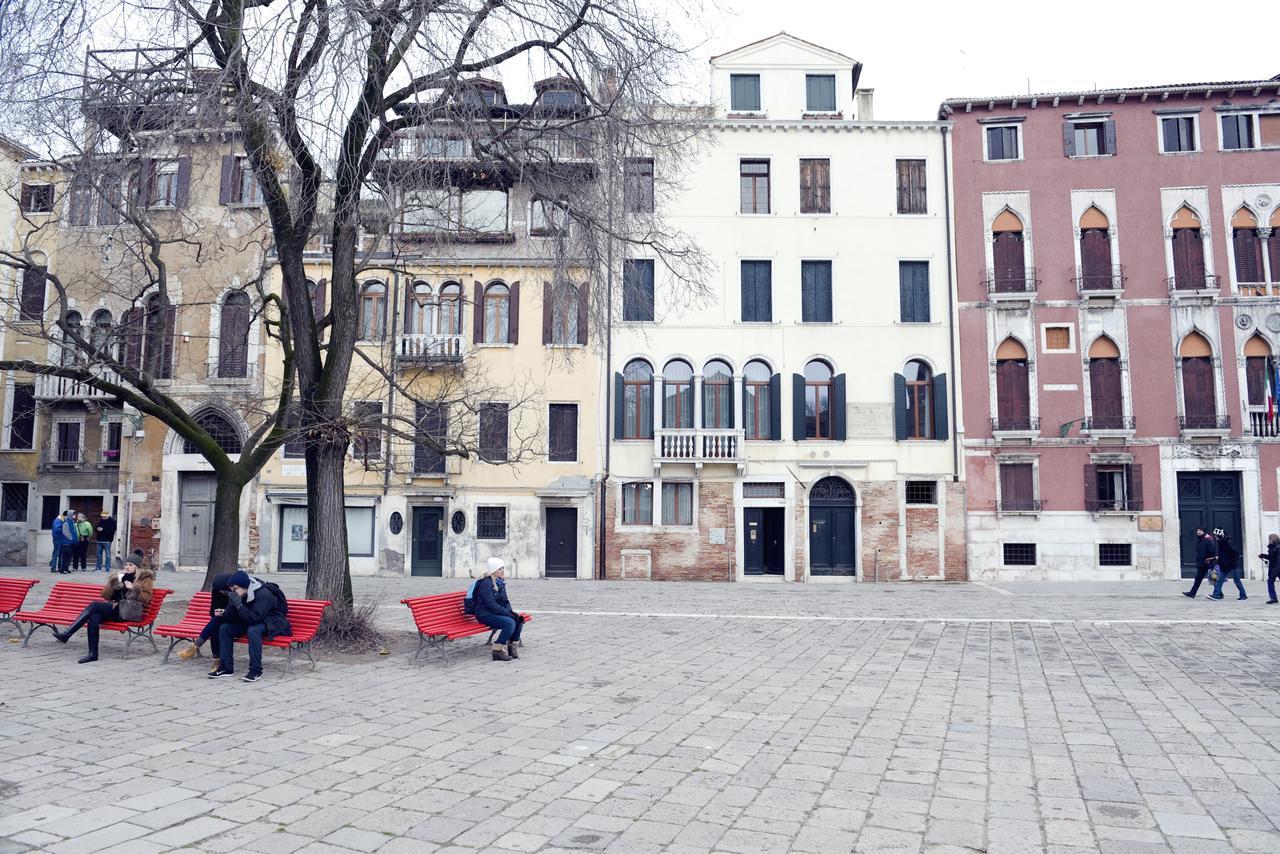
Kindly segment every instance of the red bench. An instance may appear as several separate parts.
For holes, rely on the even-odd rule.
[[[39,583],[39,579],[22,579],[0,578],[0,623],[12,623],[22,634],[22,630],[13,618],[14,613],[20,609],[27,594],[32,587]]]
[[[46,602],[38,611],[20,611],[13,615],[14,622],[32,624],[24,636],[23,647],[27,646],[35,630],[42,626],[47,626],[56,631],[58,626],[70,626],[89,603],[103,600],[101,596],[102,585],[67,582],[59,582],[54,585]],[[127,638],[122,657],[127,657],[134,639],[145,638],[152,644],[154,651],[158,652],[152,632],[153,625],[165,598],[172,590],[154,587],[152,598],[139,620],[130,622],[108,621],[101,622],[101,630],[125,633]]]
[[[306,654],[314,671],[316,663],[310,649],[325,610],[332,602],[325,600],[288,600],[288,619],[292,630],[290,634],[263,640],[264,647],[274,647],[284,649],[287,655],[287,666],[291,671],[295,652]],[[195,594],[188,605],[186,612],[178,624],[156,627],[155,633],[171,641],[164,657],[166,663],[174,647],[181,640],[194,641],[209,621],[210,593],[201,591]],[[238,643],[247,644],[247,638],[237,638]]]
[[[448,663],[447,642],[488,632],[490,644],[497,631],[481,623],[473,616],[463,612],[465,590],[451,593],[402,599],[401,603],[409,607],[419,634],[420,644],[414,658],[415,663],[426,651],[438,650]],[[526,623],[533,619],[530,614],[520,613]]]

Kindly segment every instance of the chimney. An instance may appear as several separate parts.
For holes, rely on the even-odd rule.
[[[859,121],[874,121],[873,104],[874,89],[866,88],[855,90],[855,114],[854,118]]]

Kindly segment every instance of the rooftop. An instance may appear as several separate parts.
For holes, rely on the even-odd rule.
[[[1081,107],[1086,103],[1101,104],[1109,100],[1120,104],[1131,98],[1146,102],[1154,98],[1164,102],[1176,98],[1183,101],[1197,95],[1206,99],[1216,95],[1228,98],[1243,94],[1253,98],[1267,93],[1280,97],[1280,75],[1266,80],[1255,80],[1184,83],[1104,89],[976,97],[957,97],[944,100],[939,108],[939,118],[945,119],[958,110],[969,112],[975,109],[994,110],[997,106],[1015,108],[1023,104],[1033,109],[1041,105],[1055,107],[1069,101]]]

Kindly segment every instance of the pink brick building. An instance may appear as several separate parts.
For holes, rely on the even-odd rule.
[[[1280,344],[1280,79],[1021,96],[950,99],[940,109],[954,124],[954,194],[970,572],[972,579],[1175,578],[1191,571],[1194,527],[1223,527],[1240,543],[1248,576],[1257,577],[1267,532],[1280,530],[1280,415],[1268,415],[1268,383]]]

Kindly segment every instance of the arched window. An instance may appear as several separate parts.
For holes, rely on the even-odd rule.
[[[778,381],[774,377],[769,366],[762,361],[754,360],[746,364],[743,373],[744,399],[743,403],[745,435],[745,439],[767,440],[780,438],[774,431],[775,411],[778,403],[774,398]]]
[[[1174,274],[1174,285],[1176,289],[1202,289],[1209,286],[1206,279],[1206,272],[1200,219],[1190,208],[1184,205],[1175,214],[1171,222],[1173,232],[1172,247]]]
[[[1006,209],[997,216],[992,226],[993,254],[993,269],[990,278],[991,290],[1002,293],[1018,293],[1030,290],[1025,261],[1024,238],[1023,234],[1024,226],[1022,220],[1010,210]]]
[[[906,410],[907,438],[916,439],[934,439],[933,374],[928,365],[919,360],[912,360],[906,364],[903,374],[906,381]]]
[[[1125,427],[1120,361],[1120,352],[1113,340],[1106,336],[1101,336],[1090,346],[1088,367],[1090,386],[1091,416],[1088,429],[1095,430],[1119,430]]]
[[[547,289],[551,300],[550,311],[550,343],[563,346],[579,344],[579,290],[572,283],[563,282]]]
[[[621,379],[619,393],[619,404],[622,423],[619,432],[619,437],[625,439],[643,439],[652,438],[653,409],[653,370],[649,363],[641,359],[634,359],[625,366]]]
[[[1216,410],[1216,385],[1211,344],[1198,332],[1191,332],[1182,341],[1179,350],[1182,384],[1184,413],[1182,421],[1184,429],[1217,429],[1219,425]]]
[[[691,428],[693,424],[693,371],[690,365],[682,360],[672,360],[663,369],[663,395],[664,399],[663,428]]]
[[[381,341],[385,334],[386,302],[386,287],[382,282],[372,281],[364,284],[361,291],[360,312],[360,339],[368,341]]]
[[[434,332],[433,319],[434,303],[433,298],[434,294],[431,285],[424,281],[417,281],[412,284],[408,294],[408,302],[406,314],[406,331],[411,334],[418,335],[426,335]]]
[[[218,376],[224,378],[242,378],[247,376],[248,342],[250,323],[250,299],[247,293],[238,290],[227,295],[222,305],[219,338]]]
[[[1260,336],[1255,334],[1246,343],[1244,349],[1246,364],[1246,381],[1248,406],[1266,406],[1269,383],[1274,382],[1270,361],[1271,349],[1268,343]]]
[[[92,317],[92,326],[90,342],[96,354],[101,358],[112,358],[113,319],[110,311],[104,308],[96,311]]]
[[[1119,283],[1114,274],[1108,218],[1096,207],[1091,206],[1082,216],[1079,222],[1080,234],[1081,287],[1086,290],[1106,290],[1119,287]]]
[[[727,363],[719,360],[712,360],[703,367],[703,426],[710,428],[733,428],[732,371]]]
[[[217,411],[207,410],[196,417],[196,424],[207,432],[224,452],[230,455],[236,455],[241,453],[242,441],[239,433],[229,420]],[[185,439],[183,453],[190,454],[200,453],[198,446],[189,439]]]
[[[77,311],[72,310],[67,313],[65,322],[67,328],[62,337],[66,340],[64,344],[60,345],[62,366],[70,366],[81,360],[78,345],[74,343],[74,336],[82,336],[82,315]]]
[[[805,438],[828,439],[833,438],[832,400],[833,374],[832,368],[824,360],[813,360],[806,365],[804,374],[805,386]]]
[[[438,333],[446,335],[460,335],[462,331],[461,300],[461,286],[455,282],[448,282],[441,286],[438,316]]]
[[[503,283],[494,283],[485,288],[483,299],[484,343],[499,344],[510,343],[510,289]]]
[[[1258,223],[1256,217],[1246,208],[1240,208],[1232,219],[1233,250],[1237,285],[1252,295],[1263,295],[1266,289],[1257,290],[1266,280],[1263,269],[1265,249],[1259,236]]]
[[[145,340],[143,370],[154,379],[169,379],[172,375],[172,361],[173,343],[176,309],[174,305],[162,305],[160,294],[154,294],[147,300],[144,324],[145,332]]]
[[[996,364],[997,422],[995,429],[1004,431],[1032,429],[1029,388],[1029,359],[1025,347],[1013,338],[1007,338],[996,351]]]

